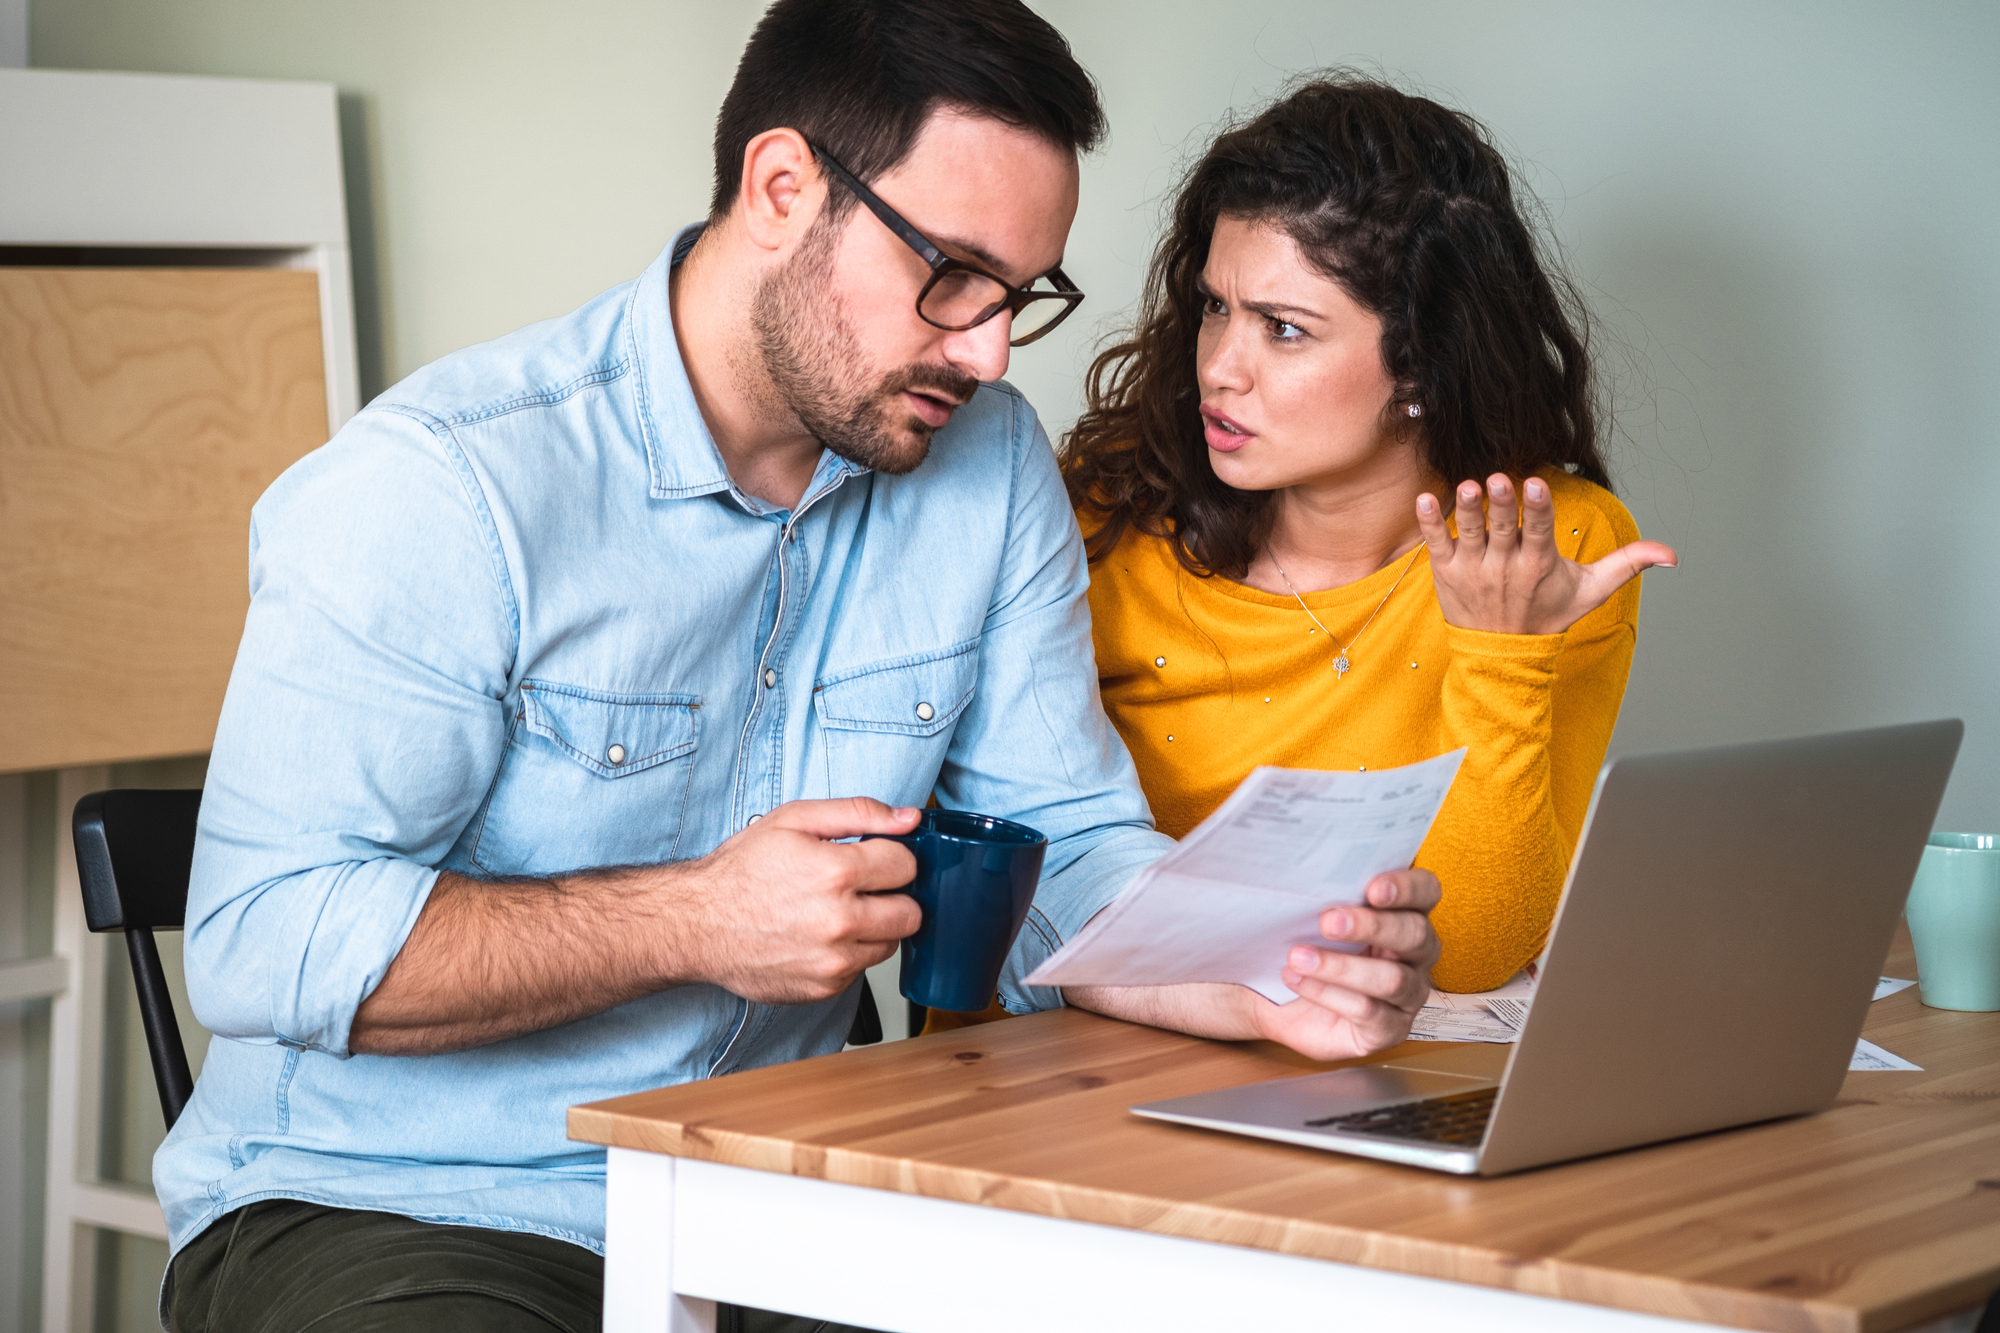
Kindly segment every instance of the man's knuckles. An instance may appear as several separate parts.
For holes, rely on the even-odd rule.
[[[1347,916],[1347,927],[1337,938],[1342,942],[1391,948],[1414,947],[1429,933],[1428,920],[1420,913],[1408,909],[1352,907],[1341,909]]]
[[[859,970],[852,959],[844,951],[826,950],[815,955],[805,967],[803,978],[816,999],[829,998],[845,990]]]
[[[854,845],[856,855],[847,862],[853,877],[851,886],[855,891],[870,892],[903,888],[915,881],[916,861],[909,849],[896,842],[878,839]]]
[[[1424,956],[1435,944],[1435,935],[1421,917],[1410,920],[1388,920],[1379,922],[1369,934],[1354,936],[1356,941],[1378,955],[1385,955],[1411,961]],[[1401,913],[1393,915],[1409,918],[1415,914]]]
[[[1395,997],[1410,986],[1414,970],[1404,962],[1363,954],[1348,954],[1319,949],[1316,964],[1300,973],[1306,978],[1375,998]]]
[[[861,796],[842,797],[843,813],[857,828],[869,831],[887,831],[894,822],[891,817],[893,812],[890,807],[875,799]]]
[[[922,913],[915,901],[906,895],[889,893],[872,895],[865,901],[861,924],[861,937],[873,940],[888,938],[899,940],[917,930],[922,925]]]

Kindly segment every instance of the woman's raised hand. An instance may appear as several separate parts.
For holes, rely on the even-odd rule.
[[[1556,548],[1554,510],[1547,482],[1533,476],[1524,483],[1519,503],[1512,480],[1502,473],[1489,477],[1484,494],[1490,501],[1490,514],[1482,505],[1482,487],[1469,479],[1458,486],[1456,509],[1459,536],[1454,540],[1435,496],[1427,493],[1417,497],[1418,522],[1430,555],[1437,598],[1446,621],[1461,628],[1504,633],[1545,635],[1563,632],[1605,601],[1635,575],[1650,567],[1677,567],[1678,555],[1663,543],[1642,540],[1620,548],[1592,564],[1583,565],[1562,556]]]

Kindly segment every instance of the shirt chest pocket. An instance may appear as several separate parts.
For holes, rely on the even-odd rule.
[[[869,795],[896,805],[922,804],[935,784],[955,724],[971,702],[976,688],[979,660],[976,640],[938,653],[871,664],[822,678],[814,687],[814,705],[825,743],[828,768],[828,789],[831,795]]]
[[[472,859],[495,874],[542,874],[599,865],[656,863],[673,859],[678,849],[699,735],[700,698],[690,694],[621,694],[544,681],[524,681],[512,743],[487,808]]]
[[[530,730],[548,739],[574,760],[601,777],[620,779],[692,754],[697,742],[699,698],[692,695],[617,695],[530,680],[522,685],[523,723]]]

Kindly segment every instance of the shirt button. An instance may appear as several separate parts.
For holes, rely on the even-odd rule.
[[[609,747],[606,757],[609,763],[614,766],[622,765],[625,761],[627,752],[623,746],[618,744],[614,744]]]
[[[763,682],[766,688],[773,688],[777,682],[777,674],[775,669],[767,669],[764,673],[763,678]]]
[[[932,720],[935,714],[932,705],[927,702],[921,702],[916,706],[915,713],[919,720],[926,722]]]
[[[757,822],[762,818],[762,814],[753,814],[746,820],[746,827]]]

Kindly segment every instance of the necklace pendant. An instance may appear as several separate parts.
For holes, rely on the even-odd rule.
[[[1343,652],[1336,657],[1333,665],[1337,679],[1344,676],[1351,668],[1351,664]]]

